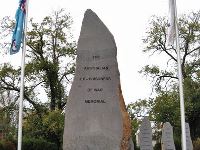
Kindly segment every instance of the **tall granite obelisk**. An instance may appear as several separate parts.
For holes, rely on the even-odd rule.
[[[117,59],[116,60],[117,50],[113,36],[107,28],[94,12],[88,9],[85,13],[78,43],[75,75],[70,92],[65,115],[65,124],[63,140],[63,150],[134,150],[130,145],[131,130],[129,117],[126,111],[124,102],[120,86],[120,82]]]

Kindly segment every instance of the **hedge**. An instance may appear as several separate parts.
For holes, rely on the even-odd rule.
[[[54,143],[49,142],[43,139],[28,138],[24,138],[23,140],[22,147],[23,150],[58,150],[57,145]]]

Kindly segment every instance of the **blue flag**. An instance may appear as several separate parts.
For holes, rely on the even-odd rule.
[[[18,9],[17,10],[15,17],[16,21],[16,22],[12,38],[12,41],[10,50],[10,54],[14,54],[18,52],[19,52],[23,38],[24,23],[25,19],[25,15],[26,11],[25,8],[26,0],[20,0]]]

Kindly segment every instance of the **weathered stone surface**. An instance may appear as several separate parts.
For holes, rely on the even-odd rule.
[[[175,150],[175,148],[173,136],[173,129],[170,123],[168,122],[167,122],[163,124],[162,133],[162,139],[161,137],[162,145],[162,150]]]
[[[123,134],[121,142],[121,148],[119,149],[124,150],[134,150],[134,146],[131,138],[131,123],[129,117],[129,115],[126,110],[126,106],[124,100],[121,89],[121,86],[119,86],[119,93],[120,105],[120,109],[122,114],[123,122]]]
[[[150,122],[148,118],[149,117],[144,117],[144,118],[141,124],[140,129],[139,136],[139,140],[140,150],[153,150],[152,141],[152,130]]]
[[[193,150],[193,146],[190,133],[190,128],[188,123],[185,123],[186,139],[186,144],[187,150]]]
[[[87,10],[84,16],[80,35],[78,43],[75,77],[70,92],[65,115],[65,124],[63,140],[63,149],[66,150],[128,150],[130,147],[129,143],[131,134],[129,117],[125,109],[125,106],[120,87],[120,83],[118,67],[116,56],[117,50],[114,39],[111,33],[94,12]]]

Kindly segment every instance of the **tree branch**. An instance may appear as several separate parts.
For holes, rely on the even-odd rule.
[[[8,86],[1,86],[0,88],[7,90],[13,91],[17,91],[16,92],[20,93],[20,89],[16,87],[12,86],[14,85],[8,85],[10,84],[6,83],[6,81],[1,78],[1,81],[7,85]],[[28,96],[24,90],[24,98],[31,104],[32,104],[35,109],[39,112],[40,112],[40,105],[31,100]]]
[[[196,50],[200,50],[200,46],[199,46],[195,48],[189,52],[187,53],[190,54],[196,51]]]
[[[162,39],[159,39],[159,43],[161,43],[159,45],[165,53],[169,56],[170,56],[170,58],[174,60],[176,63],[177,61],[177,60],[173,55],[168,52],[168,48],[167,50],[165,46],[160,40]]]

